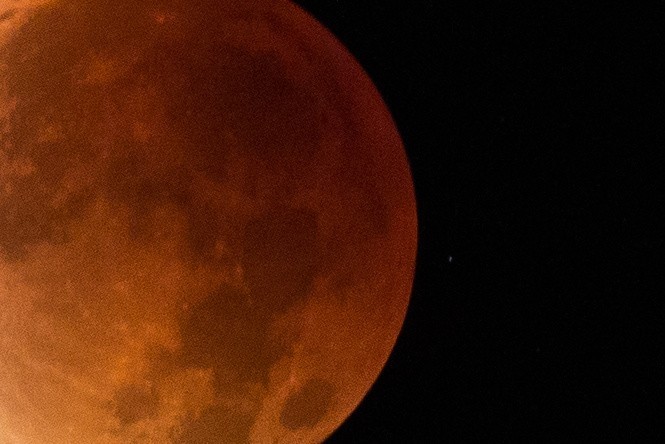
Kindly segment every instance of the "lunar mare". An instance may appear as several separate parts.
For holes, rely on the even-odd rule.
[[[14,0],[0,4],[0,443],[279,443],[322,442],[349,416],[379,375],[397,338],[409,302],[416,247],[416,220],[413,188],[404,149],[389,113],[368,77],[343,47],[308,15],[287,1],[188,1]]]

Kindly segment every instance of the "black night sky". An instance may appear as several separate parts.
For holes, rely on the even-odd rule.
[[[657,264],[664,237],[656,215],[664,203],[658,186],[663,164],[652,153],[662,148],[662,101],[653,88],[662,81],[662,33],[654,14],[631,5],[623,9],[585,5],[581,2],[530,2],[511,6],[470,2],[300,1],[302,5],[337,35],[369,73],[390,108],[405,143],[413,171],[419,210],[419,251],[412,303],[400,339],[380,379],[350,419],[330,438],[329,443],[493,442],[650,441],[664,438],[663,377],[664,371],[661,294],[651,282],[662,273]]]

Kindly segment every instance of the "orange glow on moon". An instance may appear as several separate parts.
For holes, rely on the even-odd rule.
[[[391,116],[371,81],[341,44],[309,15],[287,1],[77,0],[17,0],[0,6],[0,387],[0,443],[291,443],[322,442],[349,416],[377,378],[396,341],[410,298],[416,247],[416,215],[413,188],[405,152]]]

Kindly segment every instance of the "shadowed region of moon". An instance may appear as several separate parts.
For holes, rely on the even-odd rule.
[[[307,95],[307,91],[284,76],[278,56],[274,54],[250,55],[232,50],[226,58],[212,55],[217,61],[211,68],[211,73],[199,73],[208,81],[215,79],[212,88],[217,89],[222,107],[234,110],[225,123],[228,128],[251,136],[243,140],[243,144],[255,154],[257,158],[269,164],[274,163],[283,168],[291,169],[311,159],[313,153],[317,148],[322,129],[322,111],[317,105],[316,97]]]
[[[154,416],[158,413],[159,401],[159,396],[155,389],[151,387],[143,387],[136,385],[128,385],[119,388],[115,393],[113,401],[114,414],[120,421],[124,425],[130,425],[144,419]]]
[[[251,415],[246,414],[235,410],[223,407],[213,407],[202,413],[198,418],[186,421],[183,426],[183,430],[174,441],[175,444],[204,444],[220,442],[237,443],[248,442],[250,435],[250,431],[253,421]]]
[[[318,270],[318,258],[320,254],[317,242],[317,220],[316,213],[310,210],[280,208],[266,213],[255,219],[250,220],[245,227],[243,239],[244,248],[242,261],[246,282],[255,299],[252,309],[260,316],[274,316],[290,308],[305,297],[311,288],[313,279]]]
[[[395,125],[371,81],[344,48],[312,18],[288,1],[131,0],[14,0],[10,8],[0,2],[0,332],[0,442],[35,443],[302,443],[323,441],[349,416],[378,376],[396,340],[408,304],[416,249],[415,203],[407,160]]]
[[[268,334],[268,322],[270,318],[266,316],[266,312],[254,307],[248,293],[223,285],[190,310],[182,324],[181,331],[183,345],[181,358],[185,366],[212,368],[217,379],[216,384],[220,390],[224,389],[223,384],[230,382],[226,378],[230,376],[232,383],[243,382],[266,382],[268,371],[285,351],[272,342]]]
[[[290,430],[316,426],[330,408],[332,400],[335,390],[333,385],[329,382],[324,380],[313,379],[307,381],[302,388],[289,396],[286,401],[280,414],[280,423]]]

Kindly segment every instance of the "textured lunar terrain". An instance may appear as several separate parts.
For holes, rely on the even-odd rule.
[[[416,246],[415,201],[406,157],[393,121],[372,83],[344,48],[312,18],[286,1],[0,0],[0,443],[260,443],[321,442],[345,420],[377,378],[396,340],[409,302]]]

